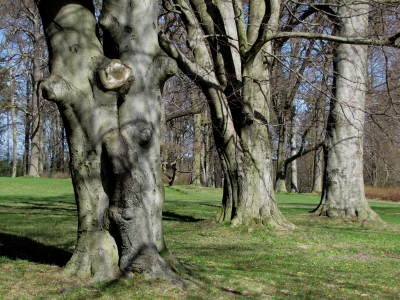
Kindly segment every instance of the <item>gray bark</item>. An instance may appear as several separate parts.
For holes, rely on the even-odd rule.
[[[322,184],[323,182],[323,174],[324,158],[323,147],[318,147],[314,152],[313,175],[313,180],[312,193],[321,194],[323,188]],[[315,130],[315,144],[319,143],[323,140],[325,112],[325,95],[323,95],[323,98],[316,101],[315,106],[315,117],[316,121]],[[323,91],[327,91],[326,87]]]
[[[324,77],[322,83],[321,89],[322,93],[321,98],[317,99],[316,100],[314,105],[315,109],[314,120],[315,118],[315,144],[320,144],[324,139],[325,128],[326,128],[325,122],[326,116],[325,112],[326,106],[326,96],[328,93],[329,70],[332,63],[331,59],[326,58],[324,65]],[[313,172],[313,178],[312,193],[321,194],[323,189],[323,178],[324,158],[323,147],[321,146],[316,149],[314,153]]]
[[[201,163],[202,177],[202,181],[205,186],[210,187],[215,187],[215,178],[214,174],[215,170],[214,166],[215,162],[214,156],[215,154],[215,149],[214,142],[212,136],[212,132],[209,125],[211,124],[206,110],[202,115],[204,127],[204,131],[203,135],[204,137],[203,158]]]
[[[167,53],[176,60],[181,70],[198,84],[209,102],[214,138],[224,174],[224,190],[221,208],[214,219],[219,222],[228,222],[233,226],[255,222],[280,227],[293,228],[292,224],[283,217],[277,206],[273,190],[271,149],[268,138],[268,131],[270,87],[269,86],[271,61],[272,43],[268,43],[250,52],[251,45],[255,43],[264,17],[268,15],[269,20],[266,28],[272,32],[277,29],[280,9],[278,1],[273,1],[271,7],[266,8],[264,1],[257,0],[251,1],[248,22],[251,26],[245,27],[242,3],[238,1],[230,1],[207,3],[201,0],[194,0],[189,3],[184,0],[175,0],[174,10],[179,10],[187,28],[187,43],[193,54],[193,61],[189,60],[165,35],[161,34],[159,38],[160,44]],[[169,4],[165,2],[167,9]]]
[[[191,184],[193,185],[200,186],[201,184],[201,161],[205,159],[204,158],[203,152],[204,153],[202,141],[201,123],[202,117],[200,113],[193,115],[194,130],[193,151],[193,160],[192,165]]]
[[[18,160],[17,153],[18,148],[17,139],[17,121],[16,114],[15,93],[15,84],[13,79],[10,100],[10,104],[12,128],[13,151],[12,158],[11,173],[11,177],[13,178],[17,176],[17,164]]]
[[[288,160],[296,155],[296,123],[295,119],[296,113],[296,102],[295,98],[298,92],[299,87],[302,82],[303,74],[307,65],[305,58],[300,66],[296,65],[296,59],[292,58],[290,61],[290,70],[289,79],[284,81],[284,84],[289,85],[283,88],[284,92],[276,97],[274,103],[274,108],[276,112],[279,126],[278,139],[276,180],[275,185],[275,191],[284,193],[287,192],[286,181]],[[293,159],[291,172],[292,172],[291,192],[297,192],[297,163]],[[291,40],[291,48],[293,53],[299,53],[299,43],[294,40]],[[309,57],[314,43],[312,40],[306,52],[305,57]],[[287,154],[288,139],[288,135],[290,135],[290,141],[291,149],[289,158]],[[291,122],[291,126],[288,131],[288,126]]]
[[[275,185],[275,192],[287,193],[286,182],[286,166],[285,162],[287,158],[287,153],[286,155],[287,147],[287,126],[286,113],[283,108],[282,116],[278,117],[279,127],[278,149],[277,150],[277,171]]]
[[[298,188],[297,173],[297,160],[295,160],[291,162],[291,193],[297,193],[299,192]],[[291,136],[291,140],[290,138],[291,144],[291,156],[293,156],[297,154],[296,148],[297,148],[296,136],[296,132],[295,123],[292,118]]]
[[[15,95],[16,87],[14,75],[14,71],[11,67],[11,62],[10,60],[6,67],[9,69],[10,77],[10,111],[11,115],[12,137],[12,155],[11,174],[11,178],[15,178],[17,174],[17,158],[18,160],[17,153],[18,146],[17,143],[17,121],[16,110]],[[7,47],[7,53],[10,57],[10,53],[8,48]]]
[[[323,193],[322,192],[323,172],[323,162],[324,160],[323,147],[320,147],[315,150],[314,154],[313,175],[313,180],[312,193],[319,194]]]
[[[23,162],[23,166],[22,175],[25,176],[29,174],[29,157],[30,143],[30,139],[29,137],[31,120],[29,114],[25,112],[24,121],[24,145]],[[30,95],[30,87],[29,74],[25,74],[26,82],[26,96],[27,94],[26,101],[26,107],[29,108],[30,104],[30,97],[27,95]]]
[[[325,153],[326,157],[324,191],[319,205],[316,210],[319,215],[331,217],[354,218],[363,221],[380,221],[379,217],[369,206],[364,193],[363,168],[363,150],[364,114],[366,94],[367,56],[367,46],[359,45],[340,44],[337,48],[334,70],[336,74],[334,83],[335,97],[331,102],[331,107],[328,119],[327,135],[325,145]],[[354,38],[362,38],[366,36],[368,31],[368,4],[352,4],[339,7],[338,14],[341,19],[340,36]]]
[[[95,281],[112,278],[119,274],[116,269],[117,263],[121,273],[141,272],[148,278],[164,278],[178,285],[182,283],[161,254],[172,263],[178,263],[169,253],[165,245],[162,230],[162,206],[164,198],[164,191],[161,179],[160,142],[161,93],[165,80],[176,71],[176,64],[160,53],[157,40],[157,3],[133,1],[104,1],[99,21],[103,31],[104,46],[102,47],[96,35],[96,20],[93,14],[93,4],[86,0],[62,0],[55,3],[49,0],[37,1],[42,18],[49,48],[51,76],[41,86],[43,97],[56,103],[62,116],[70,150],[70,167],[78,210],[78,238],[76,248],[64,271],[69,276],[88,277]]]
[[[30,153],[28,175],[34,177],[40,177],[40,159],[42,148],[40,139],[42,126],[41,125],[41,114],[39,110],[40,104],[39,106],[40,97],[38,97],[37,88],[38,90],[38,83],[41,78],[40,63],[40,40],[42,39],[42,35],[40,32],[40,19],[39,12],[35,9],[33,17],[33,54],[32,63],[33,67],[32,76],[32,84],[33,88],[32,95],[31,111],[32,119],[30,135],[30,144],[31,148]]]

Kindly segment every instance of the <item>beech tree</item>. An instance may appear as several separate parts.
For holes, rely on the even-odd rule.
[[[170,42],[176,34],[180,34],[180,30],[172,31],[178,27],[167,26],[165,31],[159,35],[160,44],[167,54],[176,60],[181,70],[198,85],[205,95],[209,103],[215,141],[225,177],[222,205],[215,218],[219,222],[229,222],[233,226],[254,222],[289,228],[293,228],[292,224],[286,220],[278,209],[273,191],[272,161],[268,129],[270,94],[270,85],[272,57],[267,54],[272,52],[272,43],[263,41],[265,37],[279,29],[280,1],[272,1],[269,6],[265,1],[251,1],[247,14],[242,3],[238,1],[215,2],[175,0],[163,2],[165,11],[177,14],[178,21],[172,17],[165,17],[165,22],[176,22],[183,25],[185,30],[185,46]]]
[[[359,45],[339,44],[334,53],[334,81],[333,85],[334,95],[331,100],[325,143],[325,162],[324,189],[320,204],[315,210],[321,216],[348,218],[355,218],[361,221],[381,221],[380,217],[371,209],[365,197],[363,175],[363,147],[365,112],[367,84],[367,45]],[[339,36],[349,38],[363,38],[368,37],[368,22],[370,6],[368,3],[354,3],[339,6],[336,15],[340,22],[337,26]]]
[[[305,45],[301,45],[300,41],[293,39],[290,42],[290,58],[285,58],[291,62],[286,67],[281,59],[275,59],[278,66],[274,67],[279,70],[280,77],[275,69],[274,82],[274,94],[272,103],[277,120],[277,126],[278,144],[276,158],[276,169],[275,192],[287,192],[286,184],[287,170],[288,165],[291,164],[291,192],[297,192],[297,178],[296,159],[304,155],[313,150],[313,148],[304,149],[305,139],[309,130],[307,127],[302,135],[301,145],[297,145],[296,118],[296,96],[300,95],[299,91],[301,84],[304,84],[304,73],[311,63],[311,53],[313,50],[315,41],[305,41]],[[288,144],[290,144],[290,151],[288,151]],[[285,55],[281,53],[282,58]]]
[[[164,193],[161,175],[160,143],[161,93],[165,81],[177,71],[176,65],[200,87],[209,104],[215,142],[225,176],[224,194],[221,208],[215,218],[219,222],[230,222],[233,226],[252,222],[284,228],[295,228],[280,213],[273,194],[272,161],[268,132],[274,40],[294,38],[321,39],[350,44],[338,49],[338,73],[344,78],[339,62],[354,58],[346,52],[354,48],[360,55],[367,44],[390,45],[395,43],[396,36],[379,40],[372,40],[356,34],[358,28],[350,29],[343,25],[343,35],[305,33],[292,30],[313,13],[326,13],[326,5],[284,4],[278,0],[266,1],[253,0],[245,5],[240,1],[208,2],[201,0],[163,2],[167,14],[161,18],[161,22],[177,22],[158,33],[158,3],[133,0],[104,0],[100,15],[96,19],[92,0],[35,0],[39,9],[49,50],[50,76],[37,87],[45,99],[56,103],[63,119],[70,151],[70,168],[78,210],[78,236],[76,248],[64,271],[71,276],[88,277],[95,281],[112,278],[119,274],[142,273],[148,278],[163,278],[179,285],[183,282],[172,270],[180,264],[169,252],[163,238],[161,213]],[[364,29],[360,17],[348,13],[354,8],[350,5],[337,5],[338,17],[343,17],[343,24],[358,24]],[[180,33],[187,45],[171,42],[169,36]],[[373,216],[362,205],[356,210],[359,215]],[[324,200],[322,212],[330,211],[329,197]],[[342,139],[353,137],[353,132],[346,127]],[[287,11],[289,6],[300,8],[292,14]],[[336,101],[343,104],[339,97],[339,82],[338,78]],[[361,72],[349,82],[358,82]],[[284,6],[288,19],[282,18]],[[338,172],[328,168],[325,174]],[[169,58],[161,51],[160,46],[168,54]],[[332,146],[329,153],[336,153]],[[357,123],[363,118],[357,115]],[[360,125],[351,123],[351,128]]]
[[[40,91],[44,98],[57,104],[65,126],[70,153],[70,168],[78,210],[78,238],[76,248],[64,271],[68,275],[91,279],[95,281],[112,278],[117,275],[117,264],[121,273],[141,272],[148,278],[163,278],[179,285],[182,283],[165,259],[176,266],[178,262],[170,255],[164,243],[161,214],[164,192],[161,179],[160,150],[160,136],[161,92],[165,81],[176,72],[176,63],[161,53],[157,38],[157,3],[153,1],[128,1],[104,0],[98,24],[91,0],[36,0],[40,13],[49,50],[50,77],[40,84]],[[102,28],[103,47],[98,34],[98,25]]]
[[[160,44],[169,56],[176,60],[180,69],[196,82],[206,96],[209,103],[214,129],[214,136],[225,175],[224,192],[221,209],[215,219],[220,222],[230,222],[235,225],[256,220],[260,222],[290,227],[277,208],[272,190],[271,169],[272,165],[268,131],[271,87],[270,81],[272,77],[271,68],[277,46],[292,38],[316,39],[339,43],[337,78],[346,78],[349,72],[349,82],[357,82],[354,86],[350,84],[348,90],[344,85],[336,87],[336,99],[331,106],[332,110],[335,103],[340,103],[341,107],[349,107],[350,112],[343,111],[343,117],[339,108],[333,111],[335,117],[332,121],[330,132],[334,137],[343,120],[349,119],[349,124],[340,135],[341,145],[346,145],[345,141],[357,137],[357,144],[362,147],[362,127],[358,127],[363,121],[363,92],[353,94],[356,98],[348,99],[353,90],[362,90],[364,71],[353,71],[349,65],[365,70],[365,64],[361,56],[357,62],[346,65],[346,61],[366,50],[367,45],[394,46],[400,34],[387,32],[376,38],[370,38],[367,33],[368,23],[361,22],[359,18],[368,19],[362,10],[360,16],[358,10],[368,7],[375,2],[349,2],[321,3],[269,1],[250,1],[245,3],[241,1],[163,0],[164,8],[168,16],[164,20],[172,25],[159,35]],[[327,162],[325,190],[332,188],[335,182],[342,187],[343,195],[349,195],[348,191],[354,190],[354,185],[347,181],[347,176],[335,179],[329,179],[328,175],[335,177],[338,172],[342,174],[349,164],[359,166],[359,161],[355,158],[358,154],[362,159],[362,152],[354,152],[353,156],[346,159],[347,152],[336,153],[335,141],[327,148],[329,155],[337,155],[343,164],[336,167],[328,167],[334,161]],[[357,167],[352,175],[357,183],[356,193],[361,205],[355,210],[353,204],[348,204],[344,197],[335,197],[331,205],[326,197],[321,207],[335,206],[334,210],[340,210],[347,213],[329,214],[329,216],[360,215],[374,216],[365,206],[365,197],[359,186],[363,184],[362,169]],[[359,135],[354,135],[349,128],[356,126],[350,115],[355,111]],[[316,24],[308,19],[315,14],[322,15],[321,22]],[[172,43],[173,35],[179,35],[187,44]],[[343,30],[339,33],[332,30],[337,25]],[[299,32],[299,24],[306,26]],[[322,30],[318,32],[314,29],[322,26]],[[173,21],[172,14],[180,21]],[[179,25],[184,25],[184,33]]]

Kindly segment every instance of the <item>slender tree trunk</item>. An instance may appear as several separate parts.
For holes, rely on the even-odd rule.
[[[324,77],[323,84],[321,90],[323,91],[321,99],[317,99],[315,103],[315,112],[314,116],[316,124],[315,125],[315,144],[319,144],[323,140],[325,121],[326,94],[328,90],[328,84],[329,64],[330,66],[332,61],[328,60],[325,62],[324,73]],[[312,193],[321,194],[323,187],[322,185],[323,179],[324,155],[322,146],[316,149],[314,153],[313,174],[313,178]]]
[[[215,187],[214,165],[215,147],[213,142],[212,133],[210,129],[208,117],[206,111],[203,115],[204,133],[204,141],[203,154],[204,152],[202,163],[202,178],[204,184],[208,187]]]
[[[11,177],[14,178],[17,176],[17,165],[18,161],[17,152],[18,148],[17,141],[17,118],[16,113],[15,92],[16,88],[15,85],[15,81],[13,71],[14,70],[10,69],[10,77],[11,81],[10,90],[10,110],[11,114],[12,134],[12,158],[11,173]]]
[[[17,136],[18,136],[16,112],[15,102],[14,95],[12,96],[11,111],[12,131],[14,132],[12,133],[13,139],[13,150],[11,172],[11,177],[15,178],[17,175],[18,153],[18,147]]]
[[[346,218],[353,218],[363,221],[380,221],[379,217],[369,206],[364,194],[363,167],[363,150],[364,114],[366,94],[367,58],[367,46],[357,45],[340,44],[337,48],[334,69],[336,75],[334,85],[335,97],[331,102],[331,107],[328,120],[327,134],[325,146],[325,178],[324,191],[319,205],[315,211],[322,216]],[[338,11],[342,21],[340,35],[344,37],[365,37],[368,32],[368,4],[342,5]]]
[[[27,113],[25,113],[24,120],[24,143],[23,164],[23,168],[22,175],[26,177],[29,173],[29,162],[30,138],[31,116]],[[27,74],[26,77],[26,110],[30,112],[30,88],[31,86],[29,78],[29,74]]]
[[[33,19],[34,27],[33,35],[34,39],[33,44],[33,48],[34,56],[32,62],[33,66],[32,83],[32,96],[31,111],[32,119],[30,137],[30,141],[31,149],[30,153],[28,176],[39,177],[40,173],[40,167],[41,143],[40,138],[41,134],[41,114],[39,110],[40,105],[39,104],[40,98],[37,91],[38,87],[38,83],[41,78],[40,63],[40,50],[39,45],[41,37],[40,30],[40,20],[39,13],[36,11]]]
[[[297,193],[299,192],[298,188],[297,173],[297,160],[295,160],[291,162],[291,193]],[[292,118],[291,137],[291,156],[292,156],[296,155],[297,151],[296,150],[297,146],[296,137],[296,129],[295,124],[294,117]]]
[[[313,174],[313,178],[312,193],[319,194],[323,193],[322,192],[323,169],[324,154],[323,153],[323,147],[320,147],[315,150],[314,155]]]
[[[43,108],[43,99],[39,98],[39,115],[40,113],[39,122],[39,166],[38,164],[39,176],[43,174],[46,163],[47,158],[47,154],[45,149],[46,131],[44,124],[45,122]]]
[[[92,2],[84,0],[64,0],[58,1],[42,0],[37,2],[42,18],[49,47],[51,75],[41,86],[44,98],[56,102],[62,116],[70,149],[70,167],[78,209],[78,238],[76,248],[64,271],[69,276],[89,277],[96,281],[115,277],[117,260],[120,272],[127,274],[131,272],[141,272],[148,278],[163,278],[181,286],[181,281],[161,255],[173,264],[178,263],[169,253],[165,245],[162,230],[162,206],[164,198],[164,188],[161,179],[160,140],[161,93],[165,80],[176,72],[176,64],[160,53],[157,40],[157,2],[105,0],[99,20],[103,30],[104,52],[96,35],[96,21]]]
[[[279,119],[279,136],[277,154],[277,159],[275,187],[276,192],[287,193],[286,182],[286,166],[285,162],[287,157],[286,153],[287,149],[287,127],[285,115],[285,112],[283,111]]]
[[[201,184],[201,165],[203,148],[202,137],[201,122],[202,118],[201,114],[194,114],[193,117],[194,129],[193,152],[192,172],[191,175],[191,184],[194,185],[200,186]]]
[[[48,166],[48,168],[47,172],[49,172],[53,176],[57,171],[57,166],[58,154],[56,148],[57,148],[56,144],[58,129],[58,120],[53,117],[50,121],[51,122],[51,126],[50,130],[48,144],[49,142],[49,148],[48,152],[50,159],[50,166]]]
[[[321,194],[322,192],[323,173],[324,159],[323,147],[321,146],[316,149],[314,153],[313,174],[313,178],[312,193]],[[316,102],[315,107],[316,107],[315,114],[316,121],[315,138],[315,144],[319,143],[322,139],[323,134],[324,130],[323,125],[324,127],[325,98],[322,99]]]

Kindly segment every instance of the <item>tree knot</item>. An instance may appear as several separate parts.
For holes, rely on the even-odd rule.
[[[119,90],[123,87],[126,87],[127,83],[130,87],[130,85],[134,79],[132,74],[132,70],[121,62],[121,61],[116,59],[112,59],[105,68],[103,68],[98,71],[99,77],[104,87],[108,90]]]

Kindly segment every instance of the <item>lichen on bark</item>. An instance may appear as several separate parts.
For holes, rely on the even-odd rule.
[[[176,64],[160,52],[157,39],[157,3],[134,1],[104,1],[100,22],[104,34],[102,46],[96,34],[97,26],[92,2],[88,0],[64,0],[58,1],[42,0],[36,1],[42,18],[49,51],[51,76],[41,84],[41,92],[45,98],[56,103],[62,116],[67,135],[71,159],[70,167],[78,210],[78,235],[76,248],[64,271],[66,275],[100,281],[133,272],[143,273],[148,278],[162,278],[182,287],[182,281],[173,271],[159,253],[177,265],[165,245],[162,229],[162,208],[164,192],[160,174],[160,130],[161,94],[164,82],[176,71]]]
[[[382,223],[381,219],[370,207],[365,197],[363,174],[363,143],[367,74],[367,45],[360,45],[339,44],[335,51],[334,72],[335,76],[333,86],[335,94],[331,100],[324,151],[325,156],[324,187],[320,203],[314,212],[319,215],[335,218],[352,219],[364,222]],[[338,10],[338,15],[342,21],[340,25],[340,35],[344,37],[363,38],[368,35],[368,23],[369,5],[360,3],[347,6],[341,6]]]

